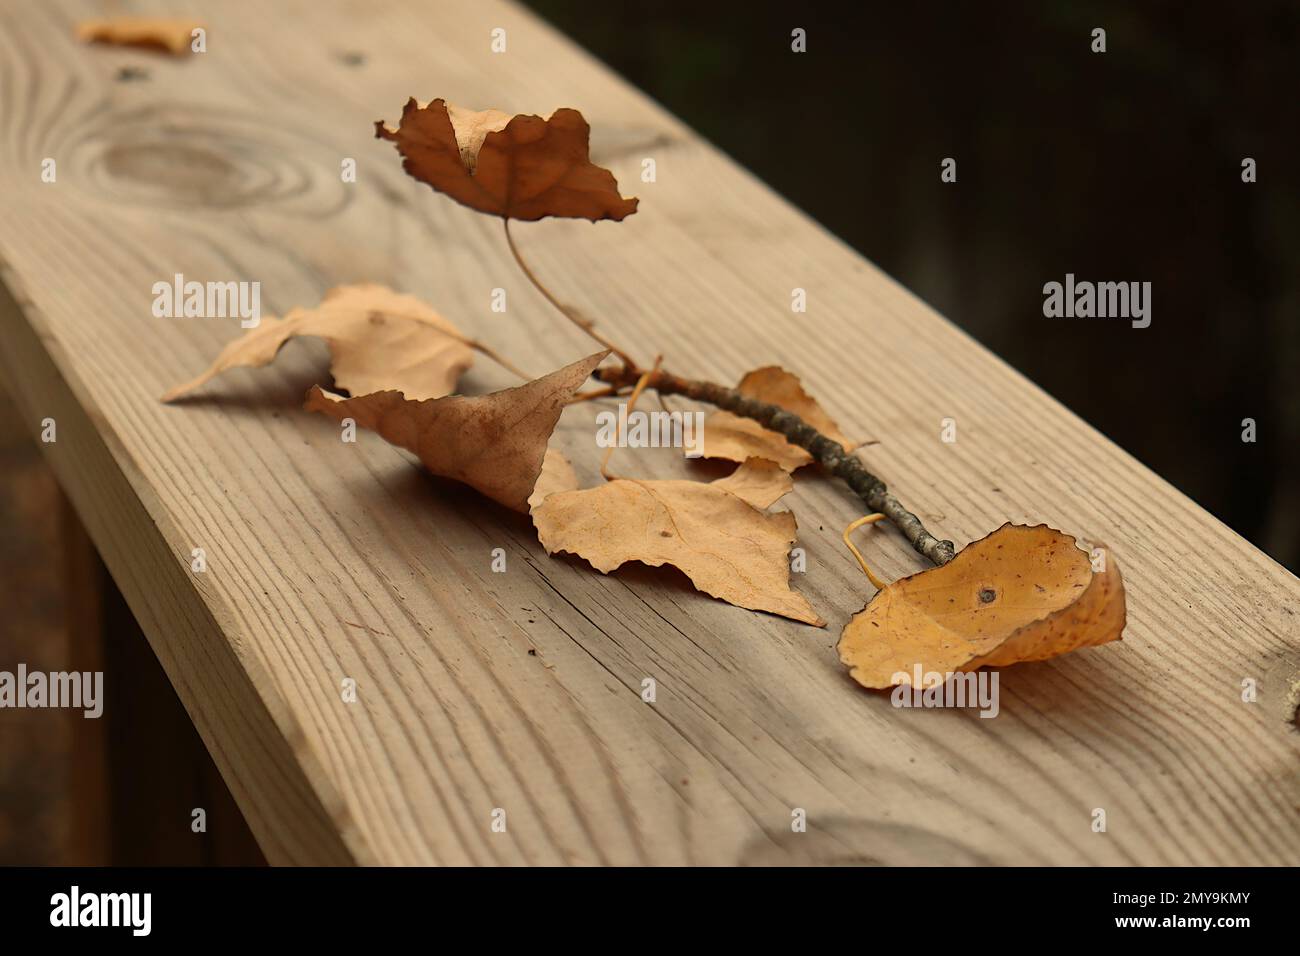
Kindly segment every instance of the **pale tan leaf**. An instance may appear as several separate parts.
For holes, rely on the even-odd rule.
[[[399,391],[382,391],[346,399],[313,387],[304,406],[339,420],[351,417],[360,426],[377,432],[391,443],[412,451],[430,472],[462,482],[506,506],[527,513],[530,498],[541,476],[548,442],[566,403],[608,352],[597,353],[519,387],[474,397],[456,396],[417,401],[405,398]]]
[[[394,142],[403,159],[406,173],[471,208],[508,219],[536,220],[551,216],[618,221],[636,211],[637,200],[622,198],[612,173],[589,162],[589,127],[579,111],[559,108],[548,118],[523,114],[512,117],[497,110],[472,111],[450,105],[438,98],[422,108],[413,97],[406,103],[397,129],[390,129],[381,121],[376,123],[376,137]]]
[[[794,481],[790,474],[773,461],[761,458],[748,458],[732,474],[710,483],[715,487],[731,492],[758,509],[766,509],[793,489]]]
[[[796,521],[791,513],[765,513],[717,482],[616,479],[594,488],[551,494],[532,514],[541,541],[549,553],[567,552],[580,556],[605,574],[632,560],[651,566],[673,565],[685,573],[700,591],[738,606],[768,612],[822,627],[825,623],[802,595],[790,588],[788,556],[796,535]]]
[[[259,325],[225,347],[210,368],[196,378],[169,391],[161,399],[167,403],[190,392],[222,372],[235,367],[260,367],[270,363],[288,340],[296,336],[318,336],[330,345],[335,386],[356,395],[392,389],[411,399],[435,398],[450,394],[473,361],[473,352],[459,329],[417,298],[371,283],[332,288],[317,307],[292,309],[283,319],[263,318]]]
[[[453,129],[462,164],[469,173],[474,174],[476,167],[479,153],[488,134],[502,130],[507,126],[511,118],[509,114],[493,109],[475,111],[445,103],[446,110]]]
[[[551,494],[562,491],[576,490],[579,486],[578,478],[569,460],[561,453],[555,449],[548,447],[545,454],[541,472],[528,501],[530,513]]]

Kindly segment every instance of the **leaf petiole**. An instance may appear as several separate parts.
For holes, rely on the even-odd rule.
[[[554,308],[601,345],[611,351],[623,364],[626,369],[635,372],[638,366],[626,352],[596,330],[592,321],[584,317],[574,309],[559,301],[538,278],[522,256],[510,231],[510,218],[503,218],[505,235],[508,246],[516,262],[528,280]]]

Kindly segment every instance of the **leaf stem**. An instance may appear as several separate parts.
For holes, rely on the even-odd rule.
[[[635,372],[637,368],[636,364],[629,355],[596,330],[592,321],[584,317],[575,309],[560,302],[538,278],[522,256],[510,231],[510,218],[503,218],[506,242],[516,262],[530,282],[552,306],[601,345],[611,351],[629,371]]]
[[[643,373],[637,381],[626,403],[626,410],[629,417],[640,396],[653,376],[659,369],[662,359],[662,354],[656,358],[652,369]],[[609,472],[608,465],[612,455],[622,437],[621,432],[616,437],[616,442],[607,448],[603,457],[600,470],[603,477],[607,480],[615,480],[616,477]]]
[[[613,387],[606,387],[574,394],[566,403],[568,405],[573,405],[598,399],[617,396],[621,390]]]
[[[645,385],[662,394],[676,394],[709,404],[755,421],[808,451],[827,471],[843,479],[873,512],[880,512],[893,523],[917,552],[937,565],[944,565],[955,556],[953,542],[938,539],[927,531],[919,518],[903,506],[880,479],[867,470],[858,458],[794,414],[774,404],[762,402],[743,395],[735,389],[708,382],[686,379],[665,371],[655,371]],[[597,369],[593,374],[599,381],[616,388],[633,385],[641,378],[641,372],[612,366]]]
[[[845,544],[857,560],[862,570],[870,582],[878,590],[882,590],[886,587],[886,583],[877,577],[867,564],[862,554],[852,541],[851,533],[858,528],[866,524],[872,524],[887,517],[882,513],[878,512],[861,517],[850,523],[843,533],[842,538]]]
[[[466,337],[461,340],[471,348],[481,353],[505,369],[526,382],[532,381],[533,377],[524,372],[508,360],[480,341]]]

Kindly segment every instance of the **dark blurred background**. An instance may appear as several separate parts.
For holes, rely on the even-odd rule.
[[[1297,187],[1297,99],[1300,87],[1300,3],[1257,0],[1246,3],[1126,2],[952,3],[681,3],[597,4],[584,0],[528,0],[529,5],[1058,399],[1292,571],[1300,570],[1300,303],[1297,293],[1300,203]],[[1151,281],[1153,323],[1140,331],[1119,320],[1046,320],[1042,286],[1067,274],[1095,281]],[[940,182],[940,161],[957,159],[957,183]],[[1091,53],[1091,30],[1106,29],[1107,53]],[[789,51],[794,27],[807,31],[807,53]],[[1242,419],[1257,420],[1257,443],[1242,442]],[[1244,157],[1256,159],[1258,182],[1242,183]]]

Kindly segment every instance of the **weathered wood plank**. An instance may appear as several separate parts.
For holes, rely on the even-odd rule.
[[[1285,699],[1296,679],[1299,582],[521,9],[494,2],[226,3],[208,13],[210,52],[179,62],[75,44],[71,25],[98,5],[63,1],[0,10],[0,169],[4,192],[0,363],[30,424],[56,417],[60,439],[46,451],[268,855],[276,862],[661,863],[859,859],[889,862],[1274,863],[1300,861],[1300,772]],[[520,226],[517,240],[556,289],[642,357],[663,350],[677,372],[727,381],[770,361],[795,369],[848,431],[878,439],[867,460],[932,527],[961,544],[1008,520],[1042,520],[1111,546],[1131,590],[1125,643],[1004,673],[1001,716],[897,710],[847,681],[832,650],[837,632],[868,594],[837,533],[857,512],[842,489],[814,478],[791,497],[810,567],[796,582],[831,625],[824,632],[730,607],[695,593],[671,572],[627,570],[608,577],[542,553],[527,522],[421,473],[374,435],[345,446],[332,423],[296,410],[323,367],[320,350],[293,344],[272,369],[228,374],[192,403],[164,408],[156,396],[199,370],[238,330],[236,321],[154,319],[151,284],[170,278],[260,280],[268,310],[313,302],[332,284],[373,279],[418,295],[538,374],[586,353],[580,334],[555,320],[514,269],[497,226],[408,181],[369,125],[413,94],[517,111],[578,106],[595,128],[594,155],[642,198],[641,212],[620,225],[553,222]],[[869,545],[886,577],[916,569],[916,559],[896,536],[876,531]],[[561,428],[570,452],[593,459],[590,421],[574,408]],[[642,156],[657,158],[658,182],[635,186]],[[124,64],[147,65],[147,81],[115,82]],[[791,288],[808,289],[809,313],[790,315]],[[472,386],[508,384],[495,370],[478,368]],[[490,30],[507,28],[508,53],[490,53]],[[958,420],[959,442],[939,441],[941,418]],[[793,807],[807,809],[810,833],[790,832]],[[1260,681],[1260,703],[1240,701],[1245,677]],[[342,158],[358,159],[358,183],[340,182]],[[44,157],[58,160],[58,183],[39,182]],[[489,311],[495,287],[508,289],[509,312]],[[1108,833],[1090,831],[1094,807],[1108,810]],[[340,700],[342,678],[358,681],[358,703]],[[192,548],[206,550],[207,573],[190,573]],[[495,547],[507,550],[508,573],[490,572]],[[640,700],[642,678],[657,680],[657,703]],[[490,831],[493,808],[507,810],[508,832]]]

